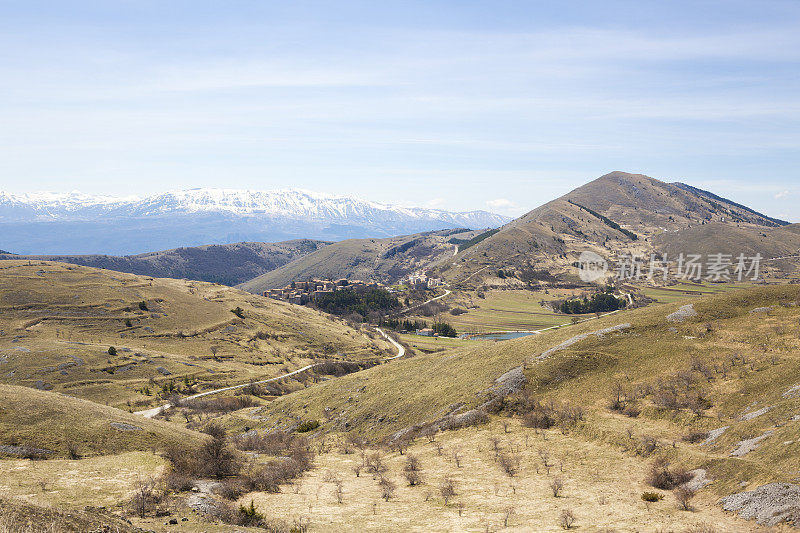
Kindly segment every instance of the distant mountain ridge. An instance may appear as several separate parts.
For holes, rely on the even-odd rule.
[[[350,238],[385,237],[443,229],[498,227],[511,218],[485,211],[453,212],[437,209],[399,206],[297,189],[258,191],[230,189],[191,189],[144,197],[121,198],[73,193],[32,193],[16,195],[0,191],[0,232],[6,236],[5,245],[21,254],[132,254],[163,248],[249,241],[271,242],[303,238],[332,241]]]
[[[54,261],[160,278],[182,278],[223,284],[232,286],[255,278],[296,259],[331,244],[331,242],[300,239],[275,243],[264,243],[246,242],[222,245],[194,246],[127,256],[95,255],[15,255],[0,251],[0,260],[23,260]]]

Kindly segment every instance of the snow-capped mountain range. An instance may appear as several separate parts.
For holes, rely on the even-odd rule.
[[[338,240],[346,238],[380,237],[459,227],[474,228],[497,227],[509,221],[508,217],[484,211],[450,212],[444,210],[390,205],[354,198],[296,189],[261,191],[229,189],[192,189],[142,197],[118,197],[83,194],[78,192],[12,194],[0,191],[0,247],[24,254],[81,253],[137,253],[166,247],[189,246],[250,240],[269,241],[303,238]]]

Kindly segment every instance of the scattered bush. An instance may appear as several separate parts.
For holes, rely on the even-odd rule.
[[[678,502],[680,509],[688,511],[692,509],[691,505],[691,501],[695,495],[695,491],[691,489],[685,485],[681,485],[674,490],[674,494]]]
[[[682,467],[670,468],[670,464],[665,458],[660,458],[655,460],[652,464],[646,480],[648,484],[656,488],[664,490],[671,490],[691,480],[692,475]]]
[[[117,355],[117,351],[115,347],[114,346],[110,346],[107,351],[108,355],[112,356],[116,356]]]
[[[563,509],[560,516],[559,520],[559,524],[563,529],[567,530],[571,528],[575,520],[575,517],[573,511],[568,509]]]
[[[320,426],[320,422],[317,420],[307,420],[309,421],[304,421],[299,424],[296,430],[298,433],[302,433],[312,431],[316,429]]]
[[[641,499],[646,502],[657,502],[663,499],[664,496],[662,494],[655,492],[642,492]]]

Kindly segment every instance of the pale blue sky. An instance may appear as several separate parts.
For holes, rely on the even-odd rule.
[[[800,2],[560,2],[458,1],[346,2],[184,1],[0,2],[0,189],[16,192],[42,190],[140,194],[195,187],[278,188],[292,186],[394,203],[461,210],[488,209],[515,216],[613,169],[640,172],[669,181],[682,180],[774,215],[800,222]]]

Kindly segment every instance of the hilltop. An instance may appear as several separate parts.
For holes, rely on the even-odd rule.
[[[377,333],[352,328],[340,320],[307,308],[258,297],[232,288],[202,282],[145,277],[54,262],[2,261],[0,265],[0,382],[57,391],[128,409],[155,404],[176,391],[196,391],[280,375],[320,359],[359,361],[373,360],[394,351]]]
[[[576,270],[570,267],[581,252],[587,250],[612,258],[627,254],[638,254],[647,257],[652,253],[723,253],[735,254],[759,251],[765,259],[796,253],[800,247],[796,231],[787,222],[772,218],[709,192],[679,183],[666,183],[644,175],[613,171],[537,208],[504,226],[467,250],[460,252],[453,262],[441,267],[441,275],[455,284],[470,278],[472,284],[479,282],[485,275],[475,276],[479,272],[489,269],[487,274],[499,268],[511,268],[519,271],[543,269],[564,279],[575,279]]]
[[[187,247],[128,256],[90,255],[75,256],[69,255],[53,255],[49,256],[33,255],[22,256],[0,251],[0,259],[14,259],[62,262],[153,277],[183,278],[222,284],[232,286],[247,281],[330,244],[329,242],[306,239],[301,239],[274,243],[243,242],[232,244]]]

